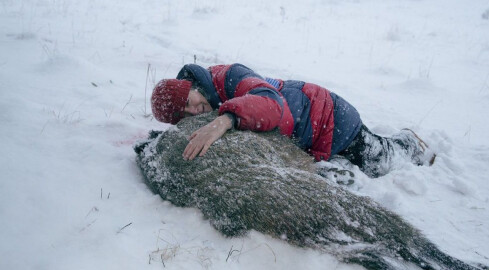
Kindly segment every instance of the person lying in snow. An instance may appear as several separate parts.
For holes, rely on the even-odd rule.
[[[241,64],[211,66],[207,69],[195,64],[187,64],[180,71],[175,79],[163,79],[154,88],[151,99],[153,115],[158,121],[174,124],[186,116],[197,115],[219,109],[219,116],[207,125],[195,131],[189,138],[189,143],[183,153],[183,159],[192,160],[198,155],[203,156],[212,144],[230,129],[248,130],[260,132],[278,128],[281,134],[292,138],[297,145],[312,155],[316,161],[328,160],[335,155],[343,156],[367,175],[373,178],[385,175],[392,169],[395,157],[400,156],[418,165],[430,165],[434,162],[435,156],[421,139],[411,129],[404,129],[391,137],[383,137],[372,133],[362,122],[358,111],[340,96],[318,85],[295,80],[285,80],[263,77]]]

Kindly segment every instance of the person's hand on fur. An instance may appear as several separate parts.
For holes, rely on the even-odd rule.
[[[193,160],[200,152],[199,156],[203,156],[207,151],[212,144],[213,143],[224,135],[226,131],[232,127],[232,121],[229,117],[225,115],[221,115],[211,122],[192,133],[189,139],[189,143],[185,149],[182,157],[186,160]]]

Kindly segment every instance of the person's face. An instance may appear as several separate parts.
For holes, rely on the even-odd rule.
[[[186,116],[190,116],[197,115],[208,112],[212,111],[212,108],[209,103],[204,96],[197,91],[198,90],[191,89],[189,93],[189,94],[185,108],[185,112]]]

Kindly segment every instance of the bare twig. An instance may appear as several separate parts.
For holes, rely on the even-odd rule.
[[[235,252],[239,252],[239,250],[234,250],[232,245],[228,253],[228,255],[226,259],[226,263],[227,262],[230,256]]]
[[[104,109],[103,108],[106,117],[109,118],[110,118],[114,108],[112,107],[110,111],[109,112],[108,114],[107,111]]]
[[[420,120],[417,125],[419,127],[421,124],[430,114],[442,101],[443,100],[439,100],[436,104],[433,105],[430,109]]]
[[[40,134],[42,134],[45,128],[49,122],[49,120],[47,121],[46,122],[43,126],[41,130]]]
[[[82,232],[87,229],[94,223],[95,223],[97,219],[94,220],[90,223],[88,224],[83,228],[78,232]]]
[[[430,62],[426,76],[426,78],[429,78],[432,66],[434,59],[434,55],[433,55]]]
[[[270,251],[271,251],[274,256],[274,262],[276,262],[276,255],[272,248],[266,243],[261,243],[263,244],[258,245],[255,247],[245,251],[244,251],[239,254],[244,254],[256,249],[262,246],[262,245],[266,245]]]
[[[483,255],[476,251],[475,252],[475,253],[482,257],[486,259],[489,259],[487,256]]]
[[[121,232],[122,230],[131,225],[132,225],[132,222],[128,224],[121,228],[117,233],[117,234]]]
[[[132,96],[132,93],[129,99],[124,106],[121,111],[122,112],[123,112],[127,105],[131,102],[133,94]]]
[[[149,63],[148,62],[147,73],[145,85],[145,101],[144,112],[145,116],[147,113],[146,113],[147,111],[146,109],[147,105],[146,107],[147,93],[147,86],[149,77],[149,73],[151,64]]]
[[[460,232],[460,229],[456,226],[455,225],[452,221],[449,221],[450,224],[459,232]]]
[[[470,124],[467,130],[464,134],[464,137],[467,137],[469,142],[470,140],[470,134],[471,130],[471,126]]]
[[[91,213],[95,211],[96,212],[98,212],[99,211],[97,207],[93,206],[95,207],[92,207],[92,208],[87,214],[85,218],[87,218]]]
[[[485,80],[484,81],[480,90],[479,91],[479,95],[485,88],[489,88],[488,84],[487,83],[487,82],[489,78],[489,72],[486,76]]]
[[[272,248],[266,243],[264,243],[270,250],[274,256],[274,261],[276,264],[276,255]]]

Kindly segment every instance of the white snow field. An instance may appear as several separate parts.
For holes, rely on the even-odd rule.
[[[310,249],[302,249],[256,232],[240,238],[225,238],[209,225],[198,210],[175,207],[149,191],[135,162],[134,142],[145,137],[150,129],[165,130],[171,126],[155,121],[150,114],[149,97],[154,83],[163,78],[174,77],[184,63],[196,63],[205,67],[216,64],[243,63],[265,76],[308,81],[324,86],[345,98],[359,110],[366,125],[379,134],[390,135],[405,127],[414,129],[439,154],[432,168],[399,163],[399,169],[379,179],[369,179],[357,170],[358,180],[348,190],[369,197],[406,219],[448,254],[470,263],[489,264],[489,4],[486,0],[457,1],[453,0],[334,0],[272,1],[246,0],[144,0],[140,1],[118,0],[0,0],[0,6],[0,187],[0,269],[362,269],[358,266],[340,263],[335,257]]]

